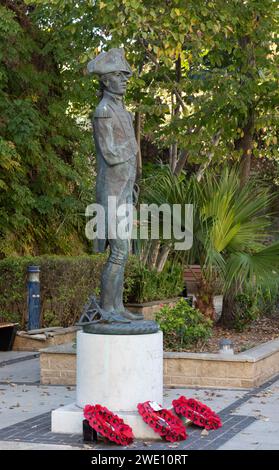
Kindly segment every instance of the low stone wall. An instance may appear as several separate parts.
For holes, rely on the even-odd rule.
[[[218,354],[196,353],[186,353],[164,352],[164,385],[168,387],[191,387],[195,386],[202,387],[227,388],[249,388],[257,386],[279,373],[279,339],[276,339],[239,354],[231,356]],[[41,371],[41,384],[57,384],[74,385],[76,378],[76,351],[72,344],[67,344],[42,350],[40,355]]]
[[[76,333],[79,328],[74,326],[73,327],[63,328],[49,332],[45,335],[29,335],[25,332],[18,332],[15,338],[13,346],[13,350],[18,351],[39,351],[43,348],[65,344],[74,341],[76,336]]]
[[[58,346],[51,347],[40,351],[40,376],[42,384],[62,385],[75,385],[76,381],[76,350],[73,343],[69,343]]]
[[[145,320],[155,320],[155,316],[158,311],[162,308],[162,306],[168,305],[169,307],[173,307],[177,302],[179,300],[179,296],[175,298],[160,301],[156,301],[141,303],[143,304],[131,303],[125,304],[126,307],[132,312],[143,314]]]
[[[172,307],[177,303],[180,297],[170,299],[161,301],[157,301],[147,302],[141,304],[137,304],[129,303],[125,305],[130,311],[143,314],[146,321],[147,320],[155,320],[156,313],[165,305]],[[217,319],[219,318],[222,310],[222,303],[223,295],[214,295],[214,305],[217,315]],[[194,299],[195,299],[194,294],[189,293]]]

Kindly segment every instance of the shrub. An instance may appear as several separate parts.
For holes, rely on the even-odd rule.
[[[90,256],[67,257],[59,256],[21,257],[7,258],[0,261],[0,317],[5,320],[12,320],[20,323],[21,327],[24,327],[27,319],[27,265],[39,265],[41,271],[40,275],[41,287],[41,324],[43,327],[52,326],[66,326],[73,325],[79,317],[83,306],[91,292],[92,294],[99,286],[100,272],[105,260],[105,255],[92,255]]]
[[[247,292],[239,294],[235,297],[234,306],[234,328],[239,331],[243,331],[246,328],[258,317],[259,313],[257,306],[257,295],[252,296],[253,293]]]
[[[174,307],[165,306],[156,314],[156,321],[159,323],[160,327],[164,334],[165,347],[171,349],[180,349],[184,347],[187,347],[201,340],[205,340],[210,337],[213,323],[208,319],[198,310],[190,306],[186,300],[182,298],[178,302]]]
[[[278,286],[274,285],[267,289],[255,290],[250,290],[243,293],[239,294],[235,297],[234,308],[234,328],[239,331],[242,331],[246,328],[255,320],[260,316],[265,315],[272,315],[277,310],[278,296]]]
[[[271,286],[267,289],[262,289],[259,294],[257,300],[257,306],[259,311],[261,315],[271,315],[275,313],[276,312],[278,308],[279,298],[279,290],[278,285],[275,285]]]
[[[62,326],[66,327],[75,324],[80,316],[82,309],[90,294],[99,294],[101,271],[107,256],[103,254],[95,254],[74,257],[58,256],[22,257],[11,257],[0,261],[0,321],[11,321],[18,322],[24,329],[27,318],[27,265],[39,265],[41,272],[40,276],[41,286],[41,327],[56,326]],[[142,268],[139,261],[135,256],[131,256],[127,262],[124,298],[129,301],[133,302],[145,300],[150,301],[158,299],[162,300],[177,295],[180,291],[180,269],[174,269],[171,275],[170,269],[166,274],[161,273],[156,280],[155,273],[141,272]]]
[[[159,273],[155,270],[150,270],[146,267],[140,264],[134,265],[133,273],[130,273],[129,266],[128,269],[129,274],[126,278],[125,286],[126,288],[124,297],[126,301],[139,303],[157,300],[163,300],[178,296],[182,292],[184,284],[183,279],[183,269],[181,265],[168,262],[165,266],[163,271]]]

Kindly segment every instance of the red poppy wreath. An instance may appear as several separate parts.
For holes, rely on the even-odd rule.
[[[102,405],[96,404],[98,405],[86,405],[84,408],[84,417],[88,420],[89,424],[95,431],[99,433],[104,437],[117,444],[123,446],[128,445],[132,443],[134,438],[132,430],[130,426],[124,423],[123,419],[114,414],[105,407],[100,406]]]
[[[168,441],[173,442],[184,440],[187,438],[186,430],[181,420],[177,417],[170,411],[166,409],[164,409],[159,405],[157,405],[157,409],[155,410],[150,401],[146,401],[137,405],[138,411],[141,416],[146,423],[157,433]]]
[[[181,415],[185,417],[191,421],[196,425],[205,428],[206,430],[217,429],[223,425],[218,415],[206,405],[192,398],[187,399],[185,396],[182,396],[177,399],[172,401],[172,404],[177,415]]]

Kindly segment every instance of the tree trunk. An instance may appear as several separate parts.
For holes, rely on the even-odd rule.
[[[175,166],[175,161],[177,158],[177,145],[174,143],[170,145],[169,152],[169,163],[170,169],[173,174]],[[172,118],[174,117],[175,113],[175,105],[176,107],[174,96],[175,96],[173,92],[171,94],[171,112]]]
[[[152,240],[151,243],[151,245],[149,253],[148,268],[151,269],[152,269],[156,268],[156,264],[159,253],[160,248],[160,244],[161,244],[160,240]]]
[[[157,272],[162,272],[163,269],[167,260],[170,250],[170,246],[166,245],[163,245],[158,255],[156,263],[156,268]]]
[[[142,250],[141,257],[141,261],[144,266],[148,265],[147,264],[149,253],[151,245],[151,241],[147,239]]]
[[[177,141],[170,146],[170,153],[169,162],[172,173],[175,173],[176,165],[177,167],[178,157],[178,146]],[[172,117],[178,117],[180,113],[180,109],[181,105],[180,101],[174,92],[173,90],[171,95],[172,111]],[[176,81],[177,84],[181,81],[181,60],[180,56],[179,56],[175,63]],[[175,97],[176,99],[173,98]]]
[[[255,106],[252,104],[250,104],[247,115],[248,115],[247,120],[242,129],[243,133],[242,137],[236,141],[235,148],[242,151],[241,156],[240,168],[241,172],[241,186],[243,187],[247,182],[249,180],[251,167],[251,160],[253,145],[253,139],[255,115]],[[256,63],[256,59],[255,54],[254,45],[249,34],[247,34],[240,37],[239,42],[240,47],[243,49],[245,55],[246,61],[244,61],[244,70],[240,72],[243,72],[250,81],[254,81],[254,74],[257,74]]]
[[[215,314],[214,299],[213,295],[208,293],[202,293],[201,291],[196,295],[195,306],[202,314],[213,321],[214,321],[215,317]]]
[[[200,167],[197,173],[197,181],[200,182],[204,174],[211,162],[213,158],[214,154],[214,150],[213,149],[205,156],[207,157],[206,162],[202,165]],[[212,145],[215,147],[217,147],[221,136],[221,130],[218,130],[214,135],[212,138]]]
[[[135,133],[136,139],[138,146],[139,149],[137,155],[137,180],[140,180],[142,176],[142,164],[141,145],[141,115],[139,111],[136,111],[135,114]]]
[[[174,143],[172,146],[172,153],[171,168],[171,172],[174,173],[177,164],[178,156],[178,148],[177,143]]]
[[[251,159],[253,144],[254,122],[254,111],[252,108],[249,112],[249,117],[247,123],[243,129],[243,136],[235,142],[235,149],[243,151],[242,152],[240,165],[241,179],[241,186],[244,186],[247,182],[249,180],[251,168]]]
[[[197,284],[197,291],[195,294],[196,299],[195,302],[195,307],[208,318],[214,321],[215,317],[214,296],[214,292],[212,288],[212,283],[207,281],[203,276]]]
[[[235,300],[236,291],[235,289],[231,289],[231,290],[224,294],[223,299],[222,313],[218,323],[228,328],[232,328],[234,327],[235,319],[235,308],[234,310]]]
[[[177,162],[176,166],[174,170],[174,174],[175,176],[179,176],[184,167],[185,164],[188,158],[189,154],[186,150],[182,151],[181,152],[177,161]]]
[[[173,171],[173,144],[171,144],[169,148],[169,166],[172,173]]]

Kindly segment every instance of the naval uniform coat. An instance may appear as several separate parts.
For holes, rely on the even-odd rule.
[[[138,151],[138,147],[135,136],[132,118],[131,114],[124,108],[122,98],[117,95],[104,91],[103,97],[96,109],[93,118],[93,134],[95,143],[97,160],[96,202],[104,207],[105,211],[105,232],[106,236],[105,240],[98,239],[95,245],[95,251],[104,252],[108,243],[108,196],[115,196],[117,208],[120,204],[128,203],[132,204],[133,187],[135,182],[136,174],[136,156]]]

